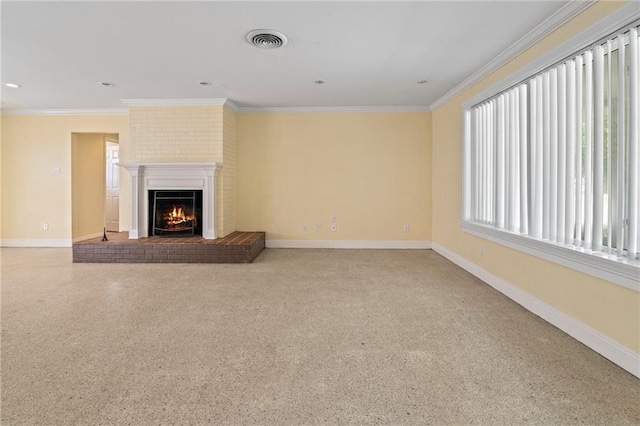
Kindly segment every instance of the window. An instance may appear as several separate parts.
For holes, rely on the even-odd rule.
[[[578,264],[568,265],[583,271],[582,265],[600,262],[607,278],[638,290],[640,279],[640,134],[640,41],[637,21],[604,40],[524,79],[514,85],[465,109],[465,168],[463,225],[468,231],[522,248],[545,252],[547,258],[578,259]]]

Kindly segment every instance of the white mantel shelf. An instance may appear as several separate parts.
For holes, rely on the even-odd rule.
[[[119,166],[124,168],[129,172],[131,179],[131,226],[128,238],[133,239],[148,237],[148,217],[149,205],[148,194],[149,190],[202,190],[202,219],[203,239],[216,239],[215,205],[216,199],[216,174],[221,165],[217,163],[120,163]]]
[[[204,170],[210,169],[213,170],[221,167],[221,165],[217,163],[201,163],[181,162],[179,163],[120,163],[119,165],[128,169],[136,168],[159,169],[182,169],[180,170],[188,169],[201,168]]]

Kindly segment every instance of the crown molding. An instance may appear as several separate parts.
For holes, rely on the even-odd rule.
[[[422,106],[325,106],[321,107],[238,107],[240,113],[356,113],[379,112],[399,113],[414,112],[431,112],[430,107]]]
[[[121,102],[130,107],[143,106],[223,106],[228,103],[228,98],[200,98],[198,99],[121,99]]]
[[[597,0],[572,0],[544,21],[526,34],[521,38],[497,56],[440,98],[430,105],[431,111],[441,107],[454,98],[473,86],[541,40],[548,35],[597,2]],[[632,4],[636,1],[632,0]]]
[[[431,108],[423,106],[360,106],[296,107],[242,107],[227,98],[215,98],[213,99],[129,99],[121,101],[130,107],[135,106],[223,106],[236,113],[244,114],[249,113],[364,113],[377,112],[396,113],[419,112],[430,112]],[[95,115],[129,115],[129,108],[119,109],[4,109],[0,110],[0,115],[9,116],[49,115],[54,116]]]
[[[226,99],[224,106],[228,108],[230,110],[236,113],[240,113],[240,109],[237,104],[236,104],[232,101],[230,99]]]
[[[128,115],[128,110],[126,109],[107,108],[99,109],[14,109],[10,108],[6,109],[3,108],[0,112],[1,116],[35,116],[39,115],[50,116],[75,116],[98,115]]]
[[[583,31],[524,66],[514,73],[486,89],[463,101],[463,108],[470,108],[477,103],[483,101],[505,89],[514,85],[573,55],[592,44],[596,40],[600,40],[619,30],[623,26],[633,23],[640,18],[640,0],[632,0],[631,2]]]

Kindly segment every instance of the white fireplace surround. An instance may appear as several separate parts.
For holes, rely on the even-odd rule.
[[[118,165],[128,170],[131,178],[131,225],[129,233],[129,239],[136,239],[148,237],[149,190],[202,190],[202,225],[203,239],[216,239],[216,174],[221,165],[217,163],[122,163]]]

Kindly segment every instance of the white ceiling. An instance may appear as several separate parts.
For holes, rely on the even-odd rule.
[[[229,98],[239,106],[252,107],[392,106],[401,107],[429,106],[565,5],[567,1],[548,1],[306,2],[240,2],[3,2],[1,6],[1,51],[2,107],[38,109],[67,108],[124,108],[120,99],[172,99]],[[250,45],[244,36],[255,28],[275,29],[289,37],[289,44],[279,50],[261,50]],[[3,87],[8,81],[22,85],[18,90]],[[101,81],[114,82],[115,87],[101,87]],[[428,78],[429,84],[419,85],[415,81]],[[326,80],[326,85],[313,84],[316,79]],[[212,82],[211,86],[200,86],[199,81]]]

